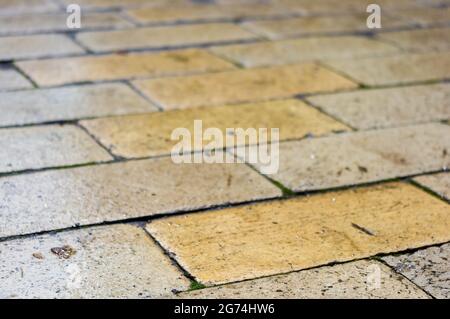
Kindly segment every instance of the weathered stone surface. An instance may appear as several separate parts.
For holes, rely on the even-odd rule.
[[[352,37],[329,37],[311,38],[270,42],[262,42],[251,44],[246,44],[227,46],[223,46],[212,48],[212,52],[231,60],[235,61],[246,67],[250,67],[287,64],[303,62],[308,62],[326,59],[353,59],[357,58],[388,55],[397,53],[400,50],[391,45],[363,37],[350,36]]]
[[[141,91],[166,109],[184,108],[264,101],[274,99],[288,98],[303,93],[326,92],[356,88],[356,84],[339,75],[313,64],[298,64],[268,68],[241,70],[211,74],[182,77],[136,81],[132,83]]]
[[[22,13],[29,12],[37,13],[58,11],[59,9],[58,5],[54,2],[50,0],[2,0],[0,3],[0,14],[5,15]]]
[[[450,18],[450,7],[442,7],[440,8],[428,8],[424,9],[424,8],[409,10],[396,10],[395,15],[403,19],[408,19],[425,27],[436,26],[445,26],[449,24]]]
[[[334,299],[362,299],[376,299],[380,298],[401,299],[417,298],[428,299],[428,295],[380,262],[364,260],[331,266],[326,266],[314,269],[258,279],[182,293],[178,296],[182,298],[206,298],[211,299],[230,298],[234,299],[243,298],[255,299],[262,298],[275,299],[273,298],[294,299],[302,298],[315,299],[329,298]],[[380,286],[375,280],[371,282],[367,280],[372,277],[377,280],[373,274],[377,275],[379,270]]]
[[[19,62],[17,65],[33,78],[40,86],[62,85],[67,83],[105,81],[151,77],[188,74],[202,72],[209,72],[234,69],[233,65],[205,51],[199,50],[182,50],[169,52],[121,55],[119,54],[99,56],[92,56]]]
[[[372,58],[367,58],[355,60],[339,60],[327,61],[326,64],[337,70],[366,85],[372,86],[402,84],[410,83],[445,79],[450,78],[450,55],[445,52],[439,53],[417,54],[407,54],[390,57]]]
[[[201,282],[207,284],[231,282],[308,268],[338,261],[347,261],[383,253],[394,252],[450,241],[450,223],[448,205],[438,199],[411,185],[403,183],[389,183],[381,185],[295,198],[281,201],[274,201],[225,209],[218,211],[154,220],[145,227],[160,244],[175,256],[180,265]]]
[[[446,199],[450,201],[450,173],[446,172],[442,173],[424,176],[416,177],[414,181],[436,193]]]
[[[366,90],[308,97],[307,100],[327,113],[358,129],[367,129],[406,125],[424,122],[445,120],[450,118],[450,84],[433,84],[429,85],[411,86],[407,87]]]
[[[0,279],[2,283],[0,298],[154,298],[171,296],[173,289],[179,290],[188,288],[189,282],[164,254],[158,246],[139,228],[129,225],[111,225],[70,231],[54,234],[8,241],[0,243]],[[58,248],[62,248],[63,254],[57,254]]]
[[[435,29],[426,29],[412,30],[397,32],[389,32],[380,34],[378,37],[383,40],[391,42],[406,50],[422,52],[439,51],[448,51],[450,48],[450,28],[437,28]],[[450,22],[450,15],[449,20]]]
[[[46,89],[17,91],[0,93],[0,126],[20,125],[38,123],[79,119],[85,118],[150,112],[159,110],[124,84],[115,83],[111,84],[83,85],[82,86]]]
[[[82,130],[72,125],[60,126],[53,126],[47,126],[23,128],[0,129],[0,149],[2,150],[0,154],[0,173],[12,172],[21,170],[38,169],[47,167],[64,166],[94,162],[99,162],[112,159],[110,155],[104,150]]]
[[[77,40],[90,49],[96,52],[149,48],[183,47],[195,45],[221,43],[254,39],[256,36],[236,25],[224,23],[217,23],[215,24],[208,24],[169,26],[130,29],[126,30],[97,32],[81,33],[77,35]]]
[[[388,256],[383,258],[383,260],[396,269],[395,270],[407,277],[413,282],[437,298],[448,299],[450,298],[450,284],[449,280],[450,272],[449,268],[450,252],[450,243],[439,247],[432,247],[415,252],[411,254],[405,254],[398,256]]]
[[[235,105],[207,108],[199,108],[155,113],[146,115],[137,115],[122,117],[105,118],[86,121],[80,123],[104,145],[117,155],[128,158],[170,154],[173,147],[179,140],[171,140],[172,132],[178,128],[187,128],[193,138],[194,135],[194,121],[201,120],[203,130],[210,128],[218,128],[225,137],[227,128],[242,128],[246,130],[250,128],[265,128],[269,130],[277,127],[280,131],[280,140],[298,139],[310,134],[321,135],[335,131],[344,131],[348,128],[298,100],[286,100],[242,105]],[[200,150],[211,142],[206,139],[203,144],[196,146],[191,144],[192,150]]]
[[[84,9],[90,10],[97,9],[110,9],[135,8],[152,6],[156,6],[167,5],[167,0],[113,0],[77,0],[77,3]],[[191,3],[189,0],[170,0],[170,3],[179,5]],[[66,5],[73,3],[73,0],[60,0]]]
[[[31,83],[24,77],[16,71],[12,69],[1,69],[0,67],[0,91],[5,90],[20,89],[31,88],[33,87]]]
[[[155,159],[43,172],[0,178],[0,237],[32,233],[83,225],[161,214],[166,214],[279,196],[281,191],[264,178],[244,164],[174,164],[170,158]]]

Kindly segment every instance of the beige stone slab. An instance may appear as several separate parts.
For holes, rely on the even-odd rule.
[[[281,143],[279,147],[279,171],[271,177],[290,189],[296,191],[306,191],[331,188],[373,182],[429,172],[437,171],[450,166],[450,156],[445,150],[450,149],[450,140],[442,137],[450,135],[450,127],[442,124],[427,124],[421,125],[364,132],[346,133],[334,136],[301,140]],[[265,166],[260,163],[255,163],[254,165],[258,170]],[[251,146],[248,151],[253,152],[257,150]]]
[[[350,36],[352,37],[332,37],[310,38],[294,40],[287,40],[271,42],[261,42],[257,43],[215,47],[211,49],[214,53],[236,62],[246,67],[254,67],[287,64],[316,61],[324,59],[351,59],[376,56],[393,55],[400,51],[392,45],[362,37]]]
[[[163,247],[173,254],[182,267],[202,283],[213,284],[230,282],[309,268],[334,262],[347,261],[383,253],[395,252],[450,240],[450,223],[448,205],[436,198],[411,185],[402,183],[389,183],[382,185],[321,194],[223,209],[219,211],[201,213],[155,220],[148,224],[146,228]]]
[[[84,50],[67,37],[63,35],[54,35],[40,35],[26,36],[4,37],[0,37],[0,60],[13,60],[29,58],[36,58],[65,55],[74,54],[81,54],[85,52]]]
[[[86,225],[112,221],[208,208],[215,206],[281,196],[281,191],[260,175],[244,164],[175,164],[170,157],[129,162],[41,172],[0,178],[0,237],[39,232],[71,227],[77,225]]]
[[[30,124],[72,120],[86,118],[152,112],[159,110],[139,95],[126,85],[117,83],[106,84],[88,85],[69,87],[46,89],[17,91],[0,93],[0,126],[6,126]]]
[[[25,13],[31,12],[35,13],[48,12],[55,12],[61,10],[58,6],[54,1],[48,0],[2,0],[0,3],[0,15],[5,15]]]
[[[442,173],[424,176],[416,177],[414,181],[436,193],[446,199],[450,201],[450,173]]]
[[[345,131],[349,128],[324,115],[318,111],[297,100],[285,100],[262,103],[239,105],[233,105],[209,108],[198,108],[155,113],[154,114],[107,118],[84,121],[80,123],[104,145],[117,155],[128,158],[170,154],[173,147],[179,143],[178,139],[171,140],[172,132],[178,128],[186,128],[193,138],[195,136],[194,121],[202,120],[202,129],[215,128],[219,129],[223,136],[227,135],[227,128],[258,129],[263,128],[268,129],[279,128],[281,140],[298,139],[310,134],[321,135],[335,131]],[[197,146],[192,141],[191,150],[201,150],[210,143],[210,139],[205,139],[203,143]],[[233,140],[236,145],[240,143]],[[262,138],[261,134],[258,138]]]
[[[435,26],[448,26],[450,23],[450,7],[443,7],[441,8],[423,8],[411,10],[396,10],[395,12],[396,16],[404,19],[408,19],[426,27]]]
[[[67,21],[68,15],[65,13],[54,13],[50,14],[29,14],[6,16],[1,18],[0,23],[0,35],[19,34],[27,34],[43,32],[70,31],[74,31],[74,29],[69,29],[67,26]],[[115,13],[86,13],[82,15],[81,24],[81,29],[76,29],[76,31],[91,30],[89,29],[122,28],[130,27],[134,24],[132,24]]]
[[[236,68],[231,64],[205,51],[199,50],[184,50],[182,51],[176,51],[157,53],[134,54],[124,55],[119,54],[99,56],[93,56],[53,59],[20,62],[16,64],[23,70],[41,86],[49,86],[80,82],[112,81],[113,80],[145,78],[161,76],[170,76],[188,74],[203,72],[211,72],[227,70]]]
[[[0,154],[0,173],[60,166],[67,166],[86,163],[107,161],[112,159],[110,155],[104,150],[82,130],[72,125],[64,126],[47,126],[23,128],[0,129],[0,148],[2,151]]]
[[[320,108],[325,112],[355,128],[363,130],[368,129],[407,125],[435,121],[450,119],[450,84],[432,84],[425,85],[356,91],[326,95],[313,96],[306,98],[310,103]]]
[[[33,87],[31,83],[24,77],[21,74],[14,70],[10,69],[0,69],[0,91],[6,90],[31,88]]]
[[[213,74],[199,75],[184,77],[138,81],[132,82],[135,86],[148,96],[166,109],[185,108],[263,101],[274,99],[288,98],[299,94],[335,91],[355,88],[357,85],[343,77],[319,66],[312,64],[299,64],[275,67],[245,70],[238,70]]]
[[[241,298],[258,299],[262,298],[273,299],[359,299],[377,299],[382,298],[399,299],[428,299],[427,294],[380,262],[364,260],[331,266],[326,266],[314,269],[242,282],[182,293],[178,297],[185,298],[219,299],[224,298],[237,299]],[[373,277],[379,273],[380,277]],[[375,280],[369,281],[369,277]]]
[[[148,236],[143,230],[131,225],[113,225],[107,226],[75,230],[53,234],[14,240],[0,243],[0,278],[2,285],[0,292],[0,298],[151,298],[166,297],[172,295],[172,290],[186,289],[189,285],[189,281],[183,275],[170,261],[161,250]],[[55,254],[56,248],[63,248],[66,254]]]
[[[432,247],[414,252],[410,254],[405,254],[397,256],[387,256],[382,259],[393,267],[398,272],[406,277],[436,298],[443,299],[450,299],[450,286],[449,279],[450,271],[449,267],[450,253],[450,244],[446,244],[439,247]]]
[[[359,82],[369,86],[390,85],[394,85],[446,79],[450,78],[450,55],[445,51],[440,53],[414,54],[407,54],[390,57],[371,58],[367,58],[350,61],[346,60],[338,60],[328,61],[325,63],[334,69],[347,75]]]
[[[423,29],[406,31],[383,33],[378,36],[382,40],[388,41],[406,50],[421,52],[440,51],[446,51],[450,50],[450,28],[437,28],[435,29]]]
[[[118,50],[124,50],[148,48],[157,48],[184,47],[198,45],[223,43],[255,39],[255,35],[234,24],[220,23],[212,24],[183,25],[175,26],[167,26],[143,28],[138,28],[125,30],[82,33],[77,35],[77,40],[85,46],[95,52],[104,52]]]
[[[166,0],[77,0],[77,2],[82,8],[86,10],[107,9],[112,9],[135,8],[143,7],[156,6],[167,5],[168,1]],[[188,0],[170,0],[170,4],[175,4],[180,5],[184,4],[193,3]],[[72,4],[73,0],[59,0],[66,5]]]

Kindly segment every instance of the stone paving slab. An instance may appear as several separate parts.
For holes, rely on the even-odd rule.
[[[400,299],[429,299],[428,295],[383,264],[375,261],[365,260],[329,266],[281,275],[247,281],[182,293],[178,296],[182,298],[209,299],[237,299],[241,298],[256,299],[332,299],[377,299],[381,298]],[[381,278],[379,287],[367,280],[379,270]]]
[[[343,131],[350,130],[346,126],[339,123],[300,101],[296,100],[286,100],[261,103],[238,105],[233,105],[209,108],[198,108],[141,115],[97,119],[81,122],[81,124],[103,144],[115,154],[124,158],[143,157],[170,154],[172,149],[180,140],[170,140],[173,131],[178,128],[187,128],[192,136],[195,136],[194,121],[201,120],[203,129],[218,128],[225,137],[227,128],[242,128],[246,130],[250,128],[265,128],[269,130],[273,128],[280,128],[280,140],[298,139],[310,134],[321,135],[337,131]],[[210,144],[211,140],[206,140],[201,145],[191,145],[191,150],[200,150]],[[190,149],[183,149],[184,152]]]
[[[192,49],[188,50],[154,53],[130,54],[118,54],[98,56],[90,56],[67,58],[26,61],[18,62],[17,65],[23,70],[41,86],[45,86],[60,85],[81,82],[87,82],[106,81],[163,76],[170,76],[203,72],[211,72],[227,70],[236,68],[232,64],[205,51]]]
[[[450,84],[431,84],[425,85],[357,91],[307,97],[307,101],[329,114],[343,122],[348,124],[353,127],[361,130],[405,125],[450,119]]]
[[[447,79],[450,78],[450,55],[446,52],[440,53],[416,54],[407,54],[389,57],[371,58],[367,58],[355,60],[342,60],[326,61],[327,65],[365,85],[369,86],[396,85],[412,83]]]
[[[327,92],[339,90],[354,89],[357,85],[343,77],[319,66],[311,63],[266,68],[230,71],[213,74],[197,75],[192,76],[138,81],[132,82],[137,88],[165,109],[187,108],[263,101],[293,97],[299,94],[310,93]]]
[[[378,38],[387,41],[391,42],[406,50],[421,52],[440,51],[450,51],[450,28],[437,28],[435,29],[425,29],[409,31],[393,32],[385,33],[378,35]]]
[[[393,267],[398,272],[405,276],[413,282],[421,287],[436,298],[445,299],[450,299],[450,272],[449,268],[450,252],[450,243],[439,247],[432,247],[417,251],[411,254],[406,254],[394,256],[387,256],[382,259]]]
[[[78,4],[83,8],[81,9],[92,10],[104,9],[108,10],[115,9],[131,8],[135,8],[153,6],[159,6],[167,4],[167,0],[77,0],[77,4]],[[170,0],[170,4],[176,4],[180,5],[183,4],[192,3],[187,0]],[[68,5],[74,2],[72,0],[60,0],[63,4]]]
[[[287,40],[272,42],[262,42],[251,44],[246,44],[215,47],[211,49],[211,51],[230,60],[234,61],[245,67],[253,67],[288,64],[295,63],[316,61],[326,59],[351,59],[376,56],[392,55],[400,51],[392,45],[362,37],[353,37],[334,37],[308,38],[296,40]]]
[[[443,8],[434,8],[407,10],[396,10],[395,15],[403,19],[408,19],[415,22],[424,27],[439,26],[448,26],[450,23],[450,7],[445,7]]]
[[[421,173],[438,171],[450,166],[450,156],[447,152],[450,148],[450,140],[442,137],[450,135],[450,127],[443,124],[427,124],[414,126],[364,132],[346,133],[335,136],[307,139],[299,141],[284,142],[279,144],[279,171],[271,177],[290,189],[299,192],[354,185],[408,176]],[[261,171],[261,163],[251,164]],[[256,152],[256,147],[249,147],[248,152]]]
[[[37,13],[48,12],[55,12],[60,10],[59,6],[53,1],[49,0],[2,0],[0,3],[0,14],[5,15],[15,14],[29,12]],[[2,20],[4,17],[2,15]]]
[[[0,237],[39,232],[97,223],[201,209],[215,206],[281,196],[280,190],[245,164],[176,164],[169,158],[164,158],[42,172],[0,178],[0,231]]]
[[[0,37],[0,60],[15,60],[29,58],[36,58],[65,55],[74,54],[83,54],[85,51],[69,38],[63,35],[57,35],[53,34],[51,35],[16,36],[14,37]]]
[[[1,69],[0,67],[0,91],[6,90],[21,89],[32,88],[33,86],[29,81],[18,72],[12,69]]]
[[[20,128],[0,129],[0,148],[2,151],[0,154],[0,173],[5,173],[24,170],[39,169],[48,167],[65,166],[112,160],[112,157],[103,149],[87,134],[78,127],[70,125],[60,126],[52,125],[48,126]]]
[[[230,208],[221,210],[155,220],[148,224],[146,228],[155,239],[176,258],[179,264],[203,284],[216,284],[236,281],[304,269],[339,261],[347,261],[383,253],[388,253],[450,241],[450,223],[448,205],[440,200],[411,185],[403,183],[390,183],[381,185],[276,201]]]
[[[172,296],[172,290],[188,289],[189,282],[142,229],[129,225],[114,225],[83,229],[8,241],[0,243],[0,279],[2,283],[0,298],[155,298]]]
[[[48,32],[61,32],[74,31],[67,27],[67,20],[68,14],[64,13],[59,14],[55,13],[50,14],[29,14],[6,16],[1,18],[0,23],[0,35],[25,34]],[[114,13],[86,13],[82,15],[81,30],[115,28],[124,28],[133,26],[133,24]]]
[[[106,116],[153,112],[159,110],[139,95],[126,85],[119,83],[111,83],[109,84],[102,84],[46,89],[17,91],[0,93],[0,126],[6,126],[32,124],[61,121],[66,121],[87,118]]]
[[[94,52],[104,52],[118,50],[124,50],[150,48],[169,48],[222,43],[255,39],[255,35],[234,24],[220,23],[212,24],[184,25],[128,29],[129,30],[95,32],[81,33],[76,36],[77,40]]]
[[[442,173],[436,174],[417,177],[414,180],[414,181],[436,193],[446,199],[450,201],[450,173],[446,172],[447,173]]]

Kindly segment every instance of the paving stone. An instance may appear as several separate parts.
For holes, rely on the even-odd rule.
[[[29,12],[37,13],[44,12],[51,12],[61,10],[56,3],[50,0],[2,0],[0,3],[0,15],[6,15],[22,13]]]
[[[26,34],[43,32],[72,31],[74,30],[67,27],[67,20],[68,16],[65,12],[61,14],[54,13],[50,14],[28,14],[8,16],[2,17],[0,21],[0,35],[19,34]],[[132,24],[115,13],[86,13],[82,15],[81,28],[76,31],[93,29],[118,28],[130,27]]]
[[[327,113],[355,128],[363,130],[374,128],[380,128],[443,120],[450,119],[450,84],[432,84],[430,85],[411,86],[407,87],[366,90],[308,97],[307,100]]]
[[[106,9],[114,9],[147,7],[150,6],[156,6],[167,5],[167,0],[113,0],[77,0],[77,4],[79,4],[82,8],[87,10]],[[192,3],[188,0],[170,0],[170,3],[180,5],[190,3]],[[73,3],[73,0],[59,0],[66,5]]]
[[[450,244],[446,244],[439,247],[432,247],[417,251],[411,254],[405,254],[397,256],[387,256],[382,259],[397,270],[397,271],[428,292],[436,298],[446,299],[450,299],[450,284],[449,279],[450,273],[449,269],[450,249]]]
[[[170,157],[163,158],[49,171],[0,178],[0,233],[0,237],[32,233],[70,227],[77,225],[84,225],[186,211],[280,196],[281,191],[253,170],[244,164],[175,164]]]
[[[75,126],[68,125],[66,126],[49,126],[22,128],[0,129],[0,148],[2,151],[0,154],[0,173],[57,166],[66,166],[85,163],[106,161],[112,159],[110,155],[105,151],[83,131]]]
[[[227,46],[223,46],[212,48],[212,52],[236,62],[246,67],[251,67],[288,64],[294,63],[315,61],[323,59],[350,59],[375,56],[391,55],[400,51],[392,45],[362,37],[356,37],[332,37],[310,38],[295,40],[287,40],[272,42],[262,42],[251,44],[246,44]]]
[[[262,103],[239,105],[233,105],[209,108],[199,108],[155,113],[146,115],[138,115],[90,120],[81,122],[84,127],[115,154],[127,158],[152,156],[157,155],[170,154],[173,146],[180,141],[170,139],[172,132],[178,128],[186,128],[194,136],[194,121],[201,120],[203,129],[212,128],[218,128],[225,137],[227,128],[256,128],[280,128],[280,140],[297,139],[310,134],[321,135],[335,131],[344,131],[348,128],[314,109],[297,100],[286,100]],[[211,140],[205,140],[203,144],[198,146],[192,145],[192,150],[199,150],[209,144]]]
[[[92,56],[54,59],[18,62],[17,65],[28,74],[41,86],[61,85],[70,83],[83,82],[108,81],[114,80],[188,74],[203,72],[210,72],[226,70],[236,68],[231,64],[205,51],[199,50],[184,50],[182,51],[176,51],[157,53],[135,54],[123,55],[119,54],[100,56]]]
[[[33,87],[31,83],[24,77],[16,71],[11,69],[0,69],[0,91],[5,90],[20,89],[31,88]]]
[[[141,97],[126,85],[117,83],[105,84],[87,85],[72,87],[32,90],[9,92],[0,93],[0,126],[8,126],[72,120],[86,118],[151,112],[159,110]]]
[[[425,27],[436,26],[446,26],[450,24],[450,7],[445,7],[443,8],[433,8],[409,10],[399,10],[395,11],[395,15],[403,19],[408,19]]]
[[[288,98],[299,94],[350,89],[355,88],[356,84],[339,75],[313,64],[299,64],[278,67],[244,70],[238,70],[213,74],[199,75],[192,76],[138,81],[132,82],[135,86],[148,96],[166,109],[183,108],[263,101],[274,99]]]
[[[0,279],[2,283],[0,298],[154,298],[171,296],[173,289],[180,290],[189,287],[189,282],[183,275],[170,261],[156,244],[139,228],[129,225],[113,225],[107,226],[83,229],[8,241],[0,243]],[[56,248],[65,249],[66,255],[58,255]]]
[[[77,35],[77,40],[93,51],[98,52],[147,48],[156,48],[183,47],[197,45],[223,43],[255,39],[255,35],[233,24],[221,23],[213,24],[184,25],[176,26],[169,26],[129,29],[130,30],[110,31],[82,33]]]
[[[427,188],[438,194],[444,198],[450,201],[450,173],[440,173],[431,175],[416,177],[414,181]]]
[[[338,299],[376,299],[381,298],[400,299],[428,299],[428,295],[401,276],[396,274],[388,267],[378,262],[364,260],[331,266],[326,266],[314,269],[242,282],[182,293],[178,296],[182,298],[222,299],[227,298],[239,298],[258,299],[262,298],[275,299],[281,298],[286,299],[321,299],[325,298]],[[367,280],[380,271],[380,286]]]
[[[221,210],[155,220],[148,224],[146,228],[162,246],[174,255],[179,264],[203,284],[214,284],[230,282],[304,269],[316,266],[368,257],[381,253],[395,252],[450,240],[450,220],[448,216],[448,205],[438,199],[411,185],[403,183],[389,183],[376,186],[332,192],[280,201],[275,201],[229,208]]]
[[[450,48],[450,28],[438,28],[434,29],[424,29],[408,31],[392,32],[380,34],[378,37],[383,40],[391,42],[406,50],[422,52],[437,51],[448,51]]]
[[[199,22],[228,20],[249,18],[270,17],[285,15],[291,13],[288,8],[266,4],[222,5],[205,5],[200,4],[196,5],[190,5],[180,6],[170,5],[140,9],[136,9],[126,13],[139,23],[164,23],[187,22]]]
[[[326,137],[301,140],[281,143],[279,147],[279,171],[271,177],[290,189],[296,191],[306,191],[332,188],[378,181],[436,171],[450,166],[450,156],[447,152],[450,148],[450,141],[442,137],[450,135],[450,127],[443,124],[427,124],[414,126],[364,132],[349,133]],[[260,163],[252,164],[258,169],[264,167]],[[253,152],[257,150],[253,147],[249,147],[246,152]]]
[[[66,55],[71,54],[79,54],[84,53],[84,50],[67,37],[62,35],[35,35],[33,36],[26,36],[4,37],[0,37],[0,60],[14,60],[28,58],[35,58]]]
[[[372,58],[367,58],[355,60],[339,60],[327,61],[326,63],[334,69],[341,72],[362,83],[370,86],[402,84],[426,81],[440,80],[450,78],[450,56],[447,52],[443,53],[413,54],[407,54],[390,57]]]

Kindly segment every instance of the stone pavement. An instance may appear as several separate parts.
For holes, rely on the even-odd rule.
[[[450,298],[450,106],[450,0],[210,0],[0,0],[0,298]],[[170,137],[176,128],[185,128],[195,136],[194,120],[228,137],[228,128],[279,128],[279,136],[270,149],[279,148],[279,170],[269,175],[261,162],[250,162],[239,150],[255,154],[265,142],[242,141],[237,148],[217,148],[213,154],[230,157],[237,163],[177,163],[169,156],[176,142]],[[366,6],[374,2],[382,7],[382,29],[367,29]],[[81,29],[68,29],[66,5],[73,3],[81,5]],[[188,149],[197,154],[212,146],[201,142]]]

